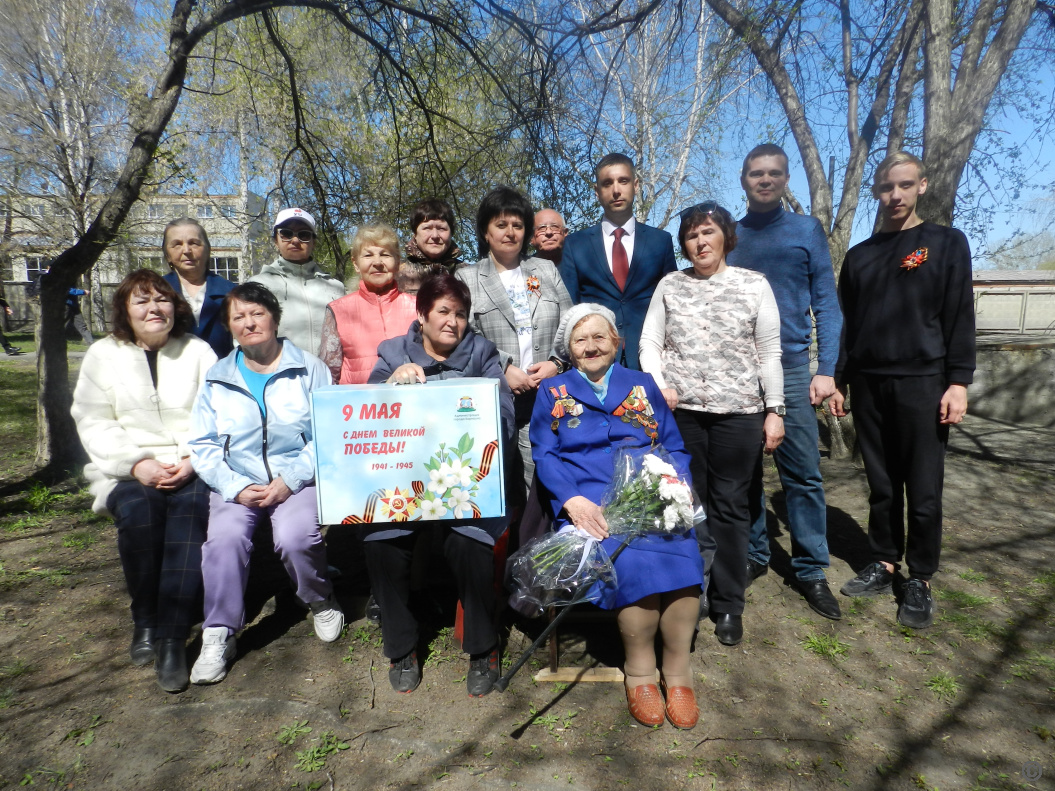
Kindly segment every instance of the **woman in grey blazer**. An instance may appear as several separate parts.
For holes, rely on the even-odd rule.
[[[507,454],[512,468],[509,478],[513,482],[521,472],[524,483],[522,494],[513,504],[521,504],[529,489],[534,472],[528,428],[536,394],[542,381],[565,370],[568,364],[553,351],[553,343],[562,315],[573,303],[553,262],[525,255],[533,232],[534,211],[529,200],[515,189],[499,185],[485,196],[478,211],[476,222],[479,250],[483,256],[476,265],[463,267],[455,275],[469,286],[472,298],[470,328],[497,346],[507,381],[514,394],[519,453]]]

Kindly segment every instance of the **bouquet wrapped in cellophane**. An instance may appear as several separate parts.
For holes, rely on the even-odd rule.
[[[539,616],[549,607],[597,600],[601,592],[591,594],[588,590],[597,580],[609,585],[616,585],[615,569],[608,554],[597,540],[583,534],[574,528],[568,527],[558,532],[544,536],[530,543],[512,555],[507,563],[514,587],[509,604],[517,611],[529,616]]]
[[[658,444],[647,448],[635,448],[628,445],[616,447],[614,476],[600,503],[611,536],[625,536],[624,545],[635,539],[648,537],[657,540],[702,528],[705,517],[691,487],[677,472],[664,448]],[[570,525],[558,532],[533,541],[511,556],[508,566],[514,591],[510,599],[511,607],[526,615],[540,615],[547,607],[599,601],[609,597],[619,584],[613,563],[619,547],[609,556],[599,541]]]
[[[692,488],[677,472],[666,450],[658,443],[651,447],[639,448],[625,445],[615,448],[615,473],[602,500],[601,504],[610,534],[632,536],[681,534],[701,524],[705,517]]]

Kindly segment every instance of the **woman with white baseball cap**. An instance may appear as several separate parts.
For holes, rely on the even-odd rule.
[[[316,223],[311,214],[300,208],[285,208],[278,213],[273,224],[272,236],[278,255],[272,263],[265,266],[249,280],[264,285],[278,298],[282,311],[282,318],[279,334],[287,338],[300,348],[314,355],[318,355],[326,308],[330,302],[344,296],[346,291],[341,281],[323,271],[313,259],[316,236]]]

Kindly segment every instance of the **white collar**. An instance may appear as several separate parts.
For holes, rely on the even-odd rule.
[[[617,226],[611,222],[606,218],[602,218],[601,225],[602,233],[606,236],[611,236],[617,227],[622,227],[627,236],[633,236],[636,229],[636,218],[632,215],[629,220],[622,226]]]

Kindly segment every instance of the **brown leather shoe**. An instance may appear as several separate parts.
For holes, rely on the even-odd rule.
[[[662,697],[655,683],[640,685],[634,688],[626,688],[629,712],[641,724],[650,727],[662,725],[664,718],[664,706]]]
[[[667,718],[674,727],[681,729],[692,729],[697,724],[699,717],[699,711],[693,689],[689,687],[682,686],[668,687],[664,683],[663,687],[666,694],[666,703],[665,710]]]

